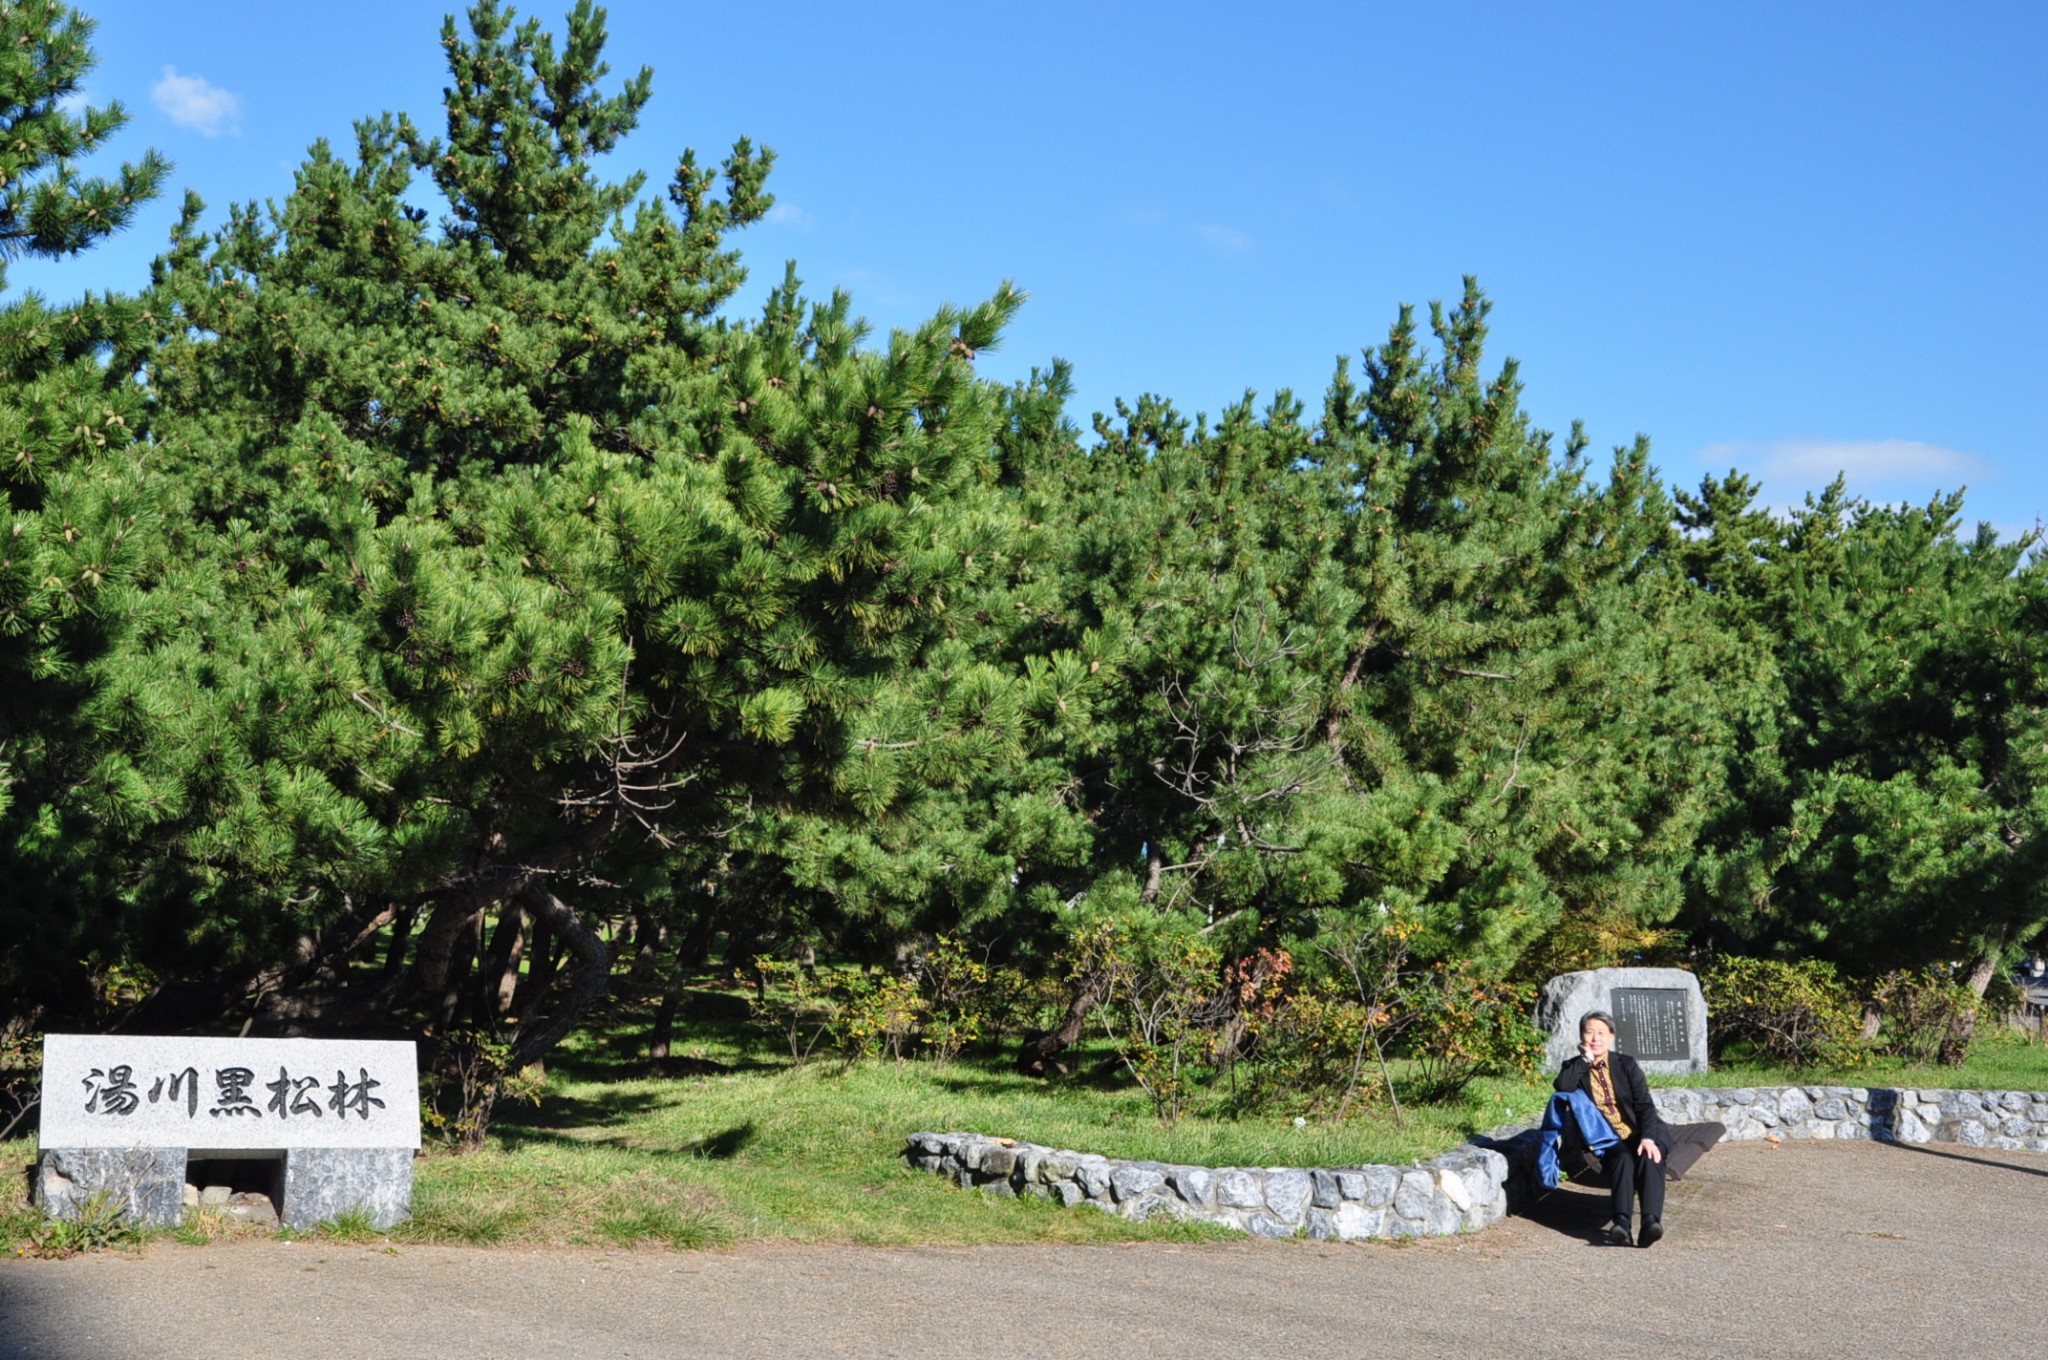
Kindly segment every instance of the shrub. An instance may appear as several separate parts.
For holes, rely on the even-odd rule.
[[[39,1103],[41,1078],[42,1034],[24,1031],[0,1033],[0,1141],[4,1141],[13,1135]]]
[[[842,1055],[855,1060],[885,1055],[900,1062],[919,1030],[926,1006],[915,979],[853,972],[838,980],[834,990],[839,1005],[835,1031]]]
[[[1931,969],[1917,974],[1897,969],[1878,980],[1871,995],[1883,1017],[1874,1047],[1879,1053],[1921,1063],[1938,1061],[1944,1065],[1959,1066],[1966,1062],[1977,1019],[1983,1004],[1971,989]]]
[[[796,961],[776,959],[765,955],[753,959],[757,994],[751,1005],[750,1019],[777,1034],[785,1042],[793,1065],[802,1068],[821,1039],[833,1028],[836,1008],[818,983],[813,970]]]
[[[941,936],[933,946],[916,957],[911,968],[921,1002],[919,1042],[935,1060],[949,1061],[981,1037],[993,1013],[1001,1004],[1003,989],[991,967],[970,955],[964,942],[955,937]]]
[[[431,1062],[420,1076],[422,1133],[458,1153],[472,1152],[482,1147],[498,1101],[508,1098],[538,1106],[546,1084],[545,1072],[537,1064],[520,1072],[510,1069],[511,1046],[493,1031],[457,1028],[443,1037]]]
[[[1219,949],[1198,933],[1167,930],[1144,936],[1117,922],[1102,922],[1077,935],[1068,951],[1069,967],[1076,976],[1100,968],[1108,979],[1104,998],[1094,1014],[1127,1070],[1150,1099],[1157,1117],[1171,1122],[1185,1112],[1193,1094],[1198,1070],[1213,1061],[1213,1027],[1226,1009],[1218,982],[1222,959]]]
[[[1251,1016],[1252,1059],[1245,1065],[1250,1075],[1233,1102],[1241,1110],[1284,1108],[1289,1113],[1325,1115],[1340,1119],[1356,1104],[1368,1103],[1375,1086],[1362,1082],[1376,1056],[1370,1043],[1373,1015],[1336,981],[1324,978],[1292,993],[1277,1003],[1260,1009]]]
[[[1482,1075],[1512,1075],[1534,1078],[1547,1040],[1531,1021],[1533,989],[1478,977],[1467,960],[1439,963],[1398,994],[1398,1022],[1405,1048],[1418,1066],[1414,1093],[1425,1102],[1458,1100],[1471,1080]]]
[[[1854,1066],[1863,1056],[1860,1013],[1831,964],[1812,960],[1792,962],[1758,958],[1722,957],[1709,966],[1701,979],[1708,1006],[1710,1044],[1717,1058],[1732,1043],[1748,1043],[1756,1057],[1790,1066]]]

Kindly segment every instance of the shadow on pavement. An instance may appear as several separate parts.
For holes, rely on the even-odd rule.
[[[1964,1153],[1939,1150],[1929,1145],[1888,1142],[1884,1145],[1900,1150],[1955,1161],[1967,1162],[2038,1177],[2048,1177],[2048,1170],[2032,1166],[2022,1166],[1985,1157],[1972,1156]]]
[[[1566,1182],[1556,1189],[1545,1192],[1534,1202],[1517,1211],[1517,1216],[1566,1236],[1580,1238],[1588,1245],[1605,1247],[1604,1230],[1612,1216],[1610,1195],[1606,1190],[1573,1186]]]

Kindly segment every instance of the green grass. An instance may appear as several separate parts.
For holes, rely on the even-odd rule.
[[[1048,1083],[1015,1075],[997,1058],[948,1064],[820,1061],[792,1070],[770,1037],[738,1021],[737,998],[710,993],[693,997],[687,1047],[657,1075],[640,1055],[642,1013],[626,1006],[556,1056],[541,1106],[501,1106],[486,1149],[463,1157],[432,1151],[417,1162],[413,1219],[390,1235],[375,1234],[360,1217],[322,1226],[318,1235],[335,1241],[515,1246],[698,1248],[748,1241],[944,1244],[1192,1238],[1220,1232],[1200,1225],[1130,1224],[1099,1214],[961,1191],[902,1163],[904,1140],[913,1130],[969,1130],[1106,1155],[1212,1165],[1341,1165],[1426,1159],[1476,1132],[1535,1119],[1550,1083],[1478,1080],[1456,1106],[1408,1106],[1398,1125],[1384,1098],[1341,1124],[1312,1121],[1298,1128],[1289,1109],[1243,1120],[1194,1115],[1163,1125],[1099,1049],[1078,1054],[1075,1076]],[[2001,1032],[1980,1039],[1967,1066],[1951,1070],[1877,1061],[1849,1071],[1813,1072],[1734,1063],[1694,1078],[1657,1078],[1657,1085],[1865,1085],[2048,1090],[2048,1046]],[[0,1243],[10,1252],[47,1229],[23,1196],[23,1177],[12,1177],[0,1205]],[[196,1219],[169,1236],[195,1244],[237,1234]],[[34,1160],[34,1141],[0,1144],[0,1159],[17,1166]]]

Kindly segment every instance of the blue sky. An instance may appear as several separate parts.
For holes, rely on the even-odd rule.
[[[843,285],[878,329],[913,323],[943,301],[971,302],[1013,277],[1033,298],[984,372],[1012,378],[1058,354],[1077,366],[1076,419],[1147,390],[1212,415],[1248,389],[1319,395],[1336,359],[1380,340],[1399,303],[1454,297],[1472,272],[1495,301],[1493,355],[1518,357],[1537,422],[1560,431],[1581,417],[1599,449],[1649,434],[1658,468],[1676,485],[1741,466],[1783,507],[1846,471],[1852,491],[1888,502],[1968,485],[1968,514],[2011,536],[2048,519],[2048,477],[2037,414],[2047,360],[2048,4],[1411,5],[1069,4],[692,5],[622,0],[609,6],[614,76],[652,66],[655,94],[639,131],[613,159],[664,184],[686,145],[713,160],[740,134],[775,147],[777,212],[740,238],[758,293],[792,257],[813,293]],[[440,4],[365,0],[343,6],[101,0],[92,99],[120,98],[134,117],[115,154],[155,146],[177,162],[172,191],[124,239],[56,267],[15,265],[9,283],[57,295],[140,284],[186,186],[206,197],[216,223],[231,202],[282,196],[308,143],[321,136],[347,146],[354,119],[389,109],[440,127]]]

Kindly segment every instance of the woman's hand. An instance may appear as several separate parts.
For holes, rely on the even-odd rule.
[[[1663,1159],[1661,1151],[1655,1142],[1647,1138],[1640,1141],[1639,1147],[1642,1154],[1652,1163],[1660,1163]]]

